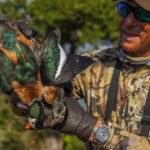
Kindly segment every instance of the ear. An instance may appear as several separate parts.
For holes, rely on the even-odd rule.
[[[51,47],[57,47],[57,46],[60,41],[60,39],[61,33],[59,28],[56,28],[55,30],[50,33],[47,39],[49,41],[47,41],[49,46],[49,43]]]

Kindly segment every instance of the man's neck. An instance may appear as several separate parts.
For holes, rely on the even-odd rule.
[[[136,57],[150,57],[150,50],[148,51],[141,51],[137,52],[133,53],[135,52],[131,53],[130,51],[130,53],[125,51],[125,54],[129,55],[127,56]]]

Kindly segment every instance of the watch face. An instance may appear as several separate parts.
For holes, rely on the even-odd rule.
[[[103,126],[100,126],[99,128],[94,131],[94,135],[96,142],[100,143],[104,143],[108,141],[109,137],[109,129]]]

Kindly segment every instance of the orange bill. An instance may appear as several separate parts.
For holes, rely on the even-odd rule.
[[[29,122],[27,122],[25,126],[25,129],[29,129],[27,130],[31,129],[32,129],[32,128]]]

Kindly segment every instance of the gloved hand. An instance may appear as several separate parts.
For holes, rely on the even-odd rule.
[[[30,115],[28,118],[29,125],[28,123],[26,127],[28,129],[36,129],[51,128],[64,133],[76,135],[78,137],[82,140],[86,142],[88,141],[91,134],[97,122],[97,118],[96,118],[89,113],[84,110],[78,103],[77,101],[71,98],[63,97],[63,94],[62,89],[58,89],[60,90],[53,104],[51,104],[45,103],[45,99],[44,101],[34,101],[34,102],[28,109],[28,111]],[[15,110],[22,110],[22,105],[20,109],[20,105],[16,105]]]
[[[84,69],[94,61],[85,57],[73,57],[68,61],[68,59],[62,60],[62,54],[64,57],[64,51],[60,46],[58,42],[56,34],[51,34],[54,36],[49,36],[45,43],[43,45],[43,50],[44,52],[41,58],[41,62],[39,62],[35,58],[33,52],[32,41],[33,40],[22,34],[26,34],[26,31],[21,33],[16,25],[9,20],[5,20],[1,19],[0,26],[0,36],[1,40],[0,49],[1,50],[0,57],[1,70],[0,71],[0,84],[3,91],[8,94],[12,94],[12,99],[11,101],[12,107],[15,113],[22,116],[26,116],[29,122],[27,127],[35,129],[48,128],[53,128],[62,132],[73,134],[75,134],[80,138],[86,142],[89,137],[97,120],[97,119],[88,113],[83,110],[74,100],[69,100],[64,98],[62,90],[55,86],[62,84],[71,80],[76,74]],[[72,69],[72,65],[74,65],[75,70]],[[41,63],[40,70],[39,67],[39,63]],[[68,72],[71,68],[71,73]],[[42,81],[40,80],[42,75]],[[64,67],[65,63],[67,65]]]

